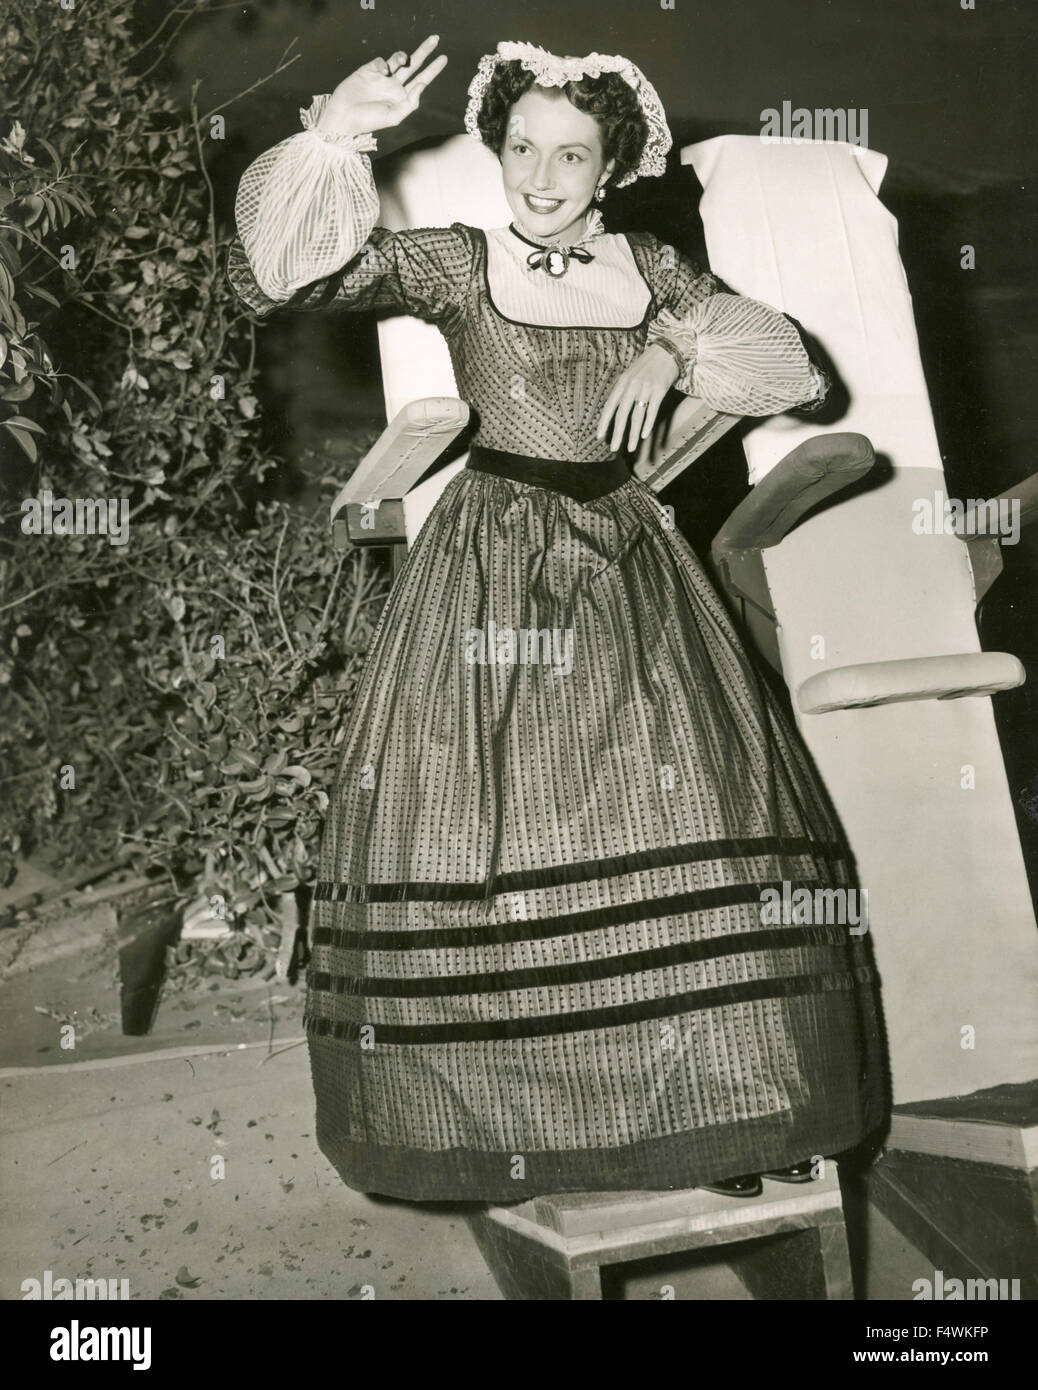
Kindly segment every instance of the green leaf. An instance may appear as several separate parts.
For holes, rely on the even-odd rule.
[[[0,391],[0,399],[17,403],[29,399],[35,392],[35,383],[31,378],[27,378],[24,370],[20,373],[24,379],[19,383]]]
[[[42,299],[58,308],[61,307],[60,301],[52,294],[40,286],[32,285],[25,285],[26,290],[29,294]]]
[[[9,430],[12,436],[32,462],[37,462],[38,452],[32,435],[16,427],[11,426],[10,422],[5,421],[2,426]]]
[[[24,220],[27,227],[34,225],[49,207],[49,201],[38,195],[32,194],[24,198],[22,202],[27,214]]]
[[[84,382],[72,374],[68,374],[70,380],[74,382],[87,397],[94,406],[96,410],[100,413],[103,409],[101,401],[91,388]]]
[[[34,138],[37,144],[50,156],[53,166],[55,175],[60,176],[61,163],[59,154],[51,143],[42,135],[36,134]]]

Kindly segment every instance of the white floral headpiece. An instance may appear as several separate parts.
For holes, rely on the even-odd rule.
[[[661,102],[656,91],[634,63],[622,56],[592,53],[582,58],[557,56],[535,45],[506,41],[498,44],[496,52],[482,57],[468,91],[469,98],[465,116],[465,128],[470,135],[480,139],[477,120],[485,94],[498,63],[517,61],[536,78],[538,86],[557,87],[610,72],[618,73],[635,92],[648,125],[648,137],[637,168],[626,173],[616,186],[623,187],[644,176],[658,176],[664,173],[666,155],[673,143]]]

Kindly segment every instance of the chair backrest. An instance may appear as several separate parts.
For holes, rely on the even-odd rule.
[[[979,652],[971,567],[966,548],[954,535],[918,534],[919,504],[947,491],[922,367],[908,286],[898,250],[896,221],[877,196],[887,161],[882,154],[835,142],[763,143],[758,137],[714,139],[682,152],[705,188],[701,206],[711,267],[737,289],[791,313],[826,347],[851,396],[848,412],[830,426],[784,416],[763,423],[744,440],[752,480],[758,480],[797,444],[825,430],[860,432],[871,440],[887,479],[814,516],[762,556],[777,618],[784,675],[793,692],[818,671],[860,663]],[[868,897],[872,936],[883,984],[896,1101],[905,1102],[955,1094],[1038,1075],[1038,938],[1017,831],[989,697],[893,704],[802,716],[799,723],[847,830]]]
[[[499,163],[490,150],[464,134],[409,148],[376,165],[381,206],[380,223],[391,230],[443,226],[458,222],[487,229],[508,224],[511,215],[502,189]],[[435,327],[408,316],[393,316],[380,321],[378,330],[387,416],[391,420],[403,406],[420,397],[458,394],[446,345]]]
[[[438,141],[410,147],[376,164],[381,224],[392,230],[442,226],[457,222],[486,229],[507,224],[510,215],[502,187],[498,161],[489,150],[464,133]],[[457,388],[446,344],[434,326],[408,316],[391,316],[379,321],[378,334],[387,417],[390,421],[404,406],[421,397],[457,396]],[[437,469],[402,499],[407,540],[412,542],[446,485],[464,465],[464,457]]]

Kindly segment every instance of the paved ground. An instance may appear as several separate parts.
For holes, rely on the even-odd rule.
[[[27,1278],[127,1278],[133,1299],[364,1298],[500,1299],[460,1211],[368,1198],[345,1187],[317,1149],[313,1136],[313,1101],[305,1046],[301,1045],[302,990],[280,981],[216,981],[196,994],[167,993],[148,1037],[124,1038],[120,1025],[114,934],[90,914],[38,923],[19,953],[18,973],[0,985],[0,1121],[2,1136],[0,1299],[20,1299]],[[32,866],[22,866],[17,893],[54,886]],[[78,932],[82,950],[68,948]]]
[[[220,1054],[188,1057],[154,1055],[24,1071],[0,1079],[4,1135],[4,1246],[0,1264],[0,1298],[20,1298],[21,1281],[50,1269],[55,1277],[128,1278],[131,1298],[330,1299],[372,1297],[430,1300],[500,1298],[460,1213],[447,1207],[418,1209],[407,1204],[369,1198],[346,1189],[316,1149],[305,1046],[270,1055],[263,1045]]]

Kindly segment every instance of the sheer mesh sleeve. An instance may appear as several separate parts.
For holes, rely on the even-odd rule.
[[[299,111],[304,129],[261,154],[246,170],[239,185],[235,207],[236,228],[257,283],[271,302],[287,302],[295,291],[340,270],[357,254],[376,222],[380,208],[367,152],[376,147],[372,136],[330,136],[318,130],[316,124],[329,98],[316,96],[309,110]]]
[[[328,96],[322,96],[300,115],[306,128],[264,153],[246,171],[239,186],[235,211],[238,234],[228,251],[227,274],[238,296],[257,314],[264,317],[283,306],[292,309],[393,307],[439,323],[459,307],[467,289],[473,254],[472,239],[462,226],[395,233],[374,226],[380,208],[367,153],[375,144],[371,137],[327,137],[315,127]]]
[[[660,310],[648,329],[647,342],[659,342],[684,364],[676,388],[700,398],[716,410],[736,415],[764,416],[799,408],[817,409],[824,402],[829,382],[824,372],[811,361],[796,327],[785,315],[756,300],[735,294],[718,278],[702,270],[671,247],[658,246],[659,276],[655,289]]]

